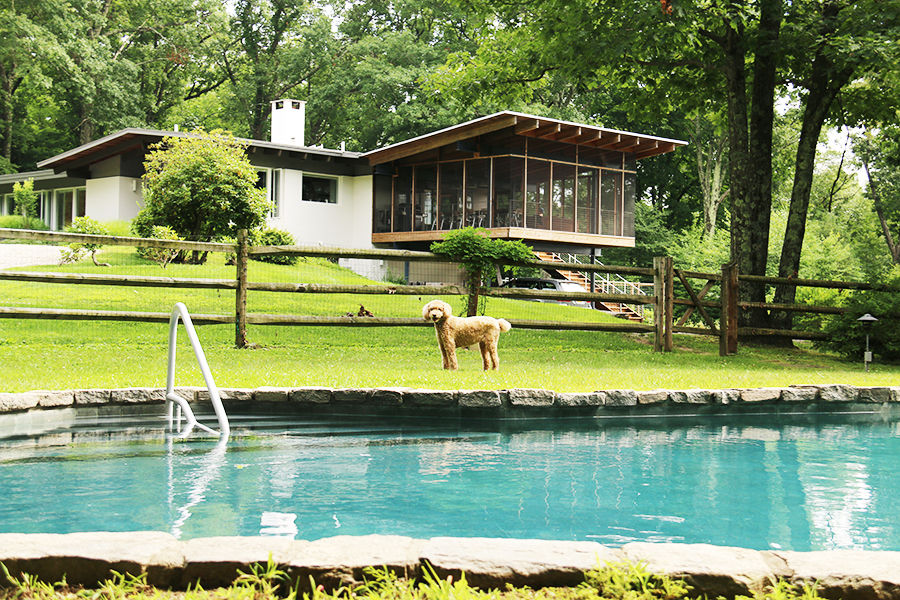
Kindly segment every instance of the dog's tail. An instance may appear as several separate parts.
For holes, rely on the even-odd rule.
[[[506,332],[510,330],[511,329],[511,325],[507,320],[503,319],[498,319],[498,323],[501,332]]]

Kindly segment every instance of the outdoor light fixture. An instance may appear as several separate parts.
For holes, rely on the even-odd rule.
[[[864,355],[864,361],[865,371],[868,372],[869,368],[869,363],[872,362],[872,352],[870,351],[869,340],[869,334],[870,326],[875,322],[879,320],[867,312],[856,320],[864,326],[866,333],[866,345]]]

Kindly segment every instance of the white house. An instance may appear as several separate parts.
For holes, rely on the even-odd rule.
[[[386,247],[425,248],[449,230],[472,225],[487,228],[492,237],[524,240],[537,248],[583,252],[604,247],[634,245],[634,203],[637,160],[672,151],[686,142],[507,111],[497,113],[365,153],[304,146],[305,102],[287,99],[272,102],[271,141],[247,140],[249,157],[274,204],[269,225],[291,232],[299,244],[353,247]],[[190,133],[133,128],[124,129],[40,162],[40,171],[0,176],[0,214],[12,213],[12,183],[32,178],[40,195],[40,216],[52,229],[60,230],[76,216],[87,215],[100,221],[130,220],[140,211],[143,162],[149,147],[166,136],[186,136]]]

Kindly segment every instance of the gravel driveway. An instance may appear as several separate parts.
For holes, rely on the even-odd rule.
[[[40,245],[18,244],[0,244],[0,269],[23,266],[57,264],[59,260],[61,248],[56,246]]]

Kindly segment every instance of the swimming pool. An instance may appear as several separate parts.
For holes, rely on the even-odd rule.
[[[457,419],[329,417],[301,418],[286,415],[232,416],[233,436],[225,446],[209,440],[166,441],[158,405],[145,414],[96,416],[67,409],[36,424],[0,427],[0,431],[15,432],[0,440],[0,532],[168,531],[183,539],[227,535],[277,535],[312,540],[335,535],[398,534],[414,537],[468,536],[590,540],[617,547],[630,541],[702,542],[758,549],[813,550],[847,548],[900,551],[900,496],[894,490],[900,475],[900,421],[868,415],[703,417],[703,423],[689,418],[514,420],[461,421]]]

